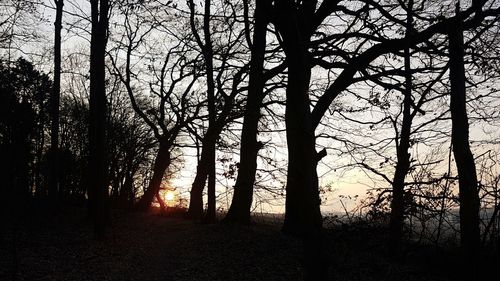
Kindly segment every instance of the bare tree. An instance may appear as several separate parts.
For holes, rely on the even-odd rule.
[[[6,55],[6,59],[9,61],[16,60],[12,58],[19,52],[26,52],[25,46],[34,41],[41,38],[41,33],[32,28],[43,20],[37,9],[40,2],[39,0],[5,0],[0,3],[0,51],[2,51],[2,55]]]
[[[410,167],[410,155],[408,151],[410,147],[410,139],[412,120],[411,108],[413,103],[412,96],[412,78],[410,60],[410,45],[404,47],[404,62],[405,80],[403,106],[403,118],[399,137],[396,137],[397,164],[394,173],[394,177],[392,183],[392,193],[390,225],[391,233],[391,242],[392,249],[399,249],[399,245],[401,239],[404,220],[404,193],[405,179]],[[407,5],[406,37],[410,37],[413,23],[412,13],[413,9],[413,1],[410,0]]]
[[[109,2],[108,0],[91,0],[91,15],[92,25],[91,40],[90,73],[89,128],[89,166],[88,170],[89,184],[88,188],[89,206],[90,215],[94,223],[94,231],[96,236],[100,238],[104,237],[109,219],[108,190],[107,172],[108,172],[106,156],[107,151],[106,144],[106,127],[107,105],[105,81],[105,53],[107,41]]]
[[[49,178],[49,196],[53,202],[56,202],[59,190],[58,156],[59,146],[59,107],[60,101],[61,67],[61,41],[62,19],[63,14],[64,0],[56,0],[56,18],[54,24],[55,28],[54,39],[54,78],[53,91],[51,97],[51,147],[52,155],[51,172]]]
[[[471,151],[469,143],[469,127],[466,106],[466,97],[464,57],[463,24],[460,14],[460,7],[458,3],[457,8],[457,14],[453,19],[454,26],[449,29],[450,84],[451,84],[450,103],[450,109],[452,121],[452,139],[453,151],[458,172],[459,180],[460,224],[460,229],[461,245],[463,249],[464,261],[464,265],[472,266],[472,270],[466,270],[474,280],[477,273],[477,256],[480,244],[479,213],[479,203],[478,184],[474,157]]]
[[[198,164],[190,195],[189,214],[192,219],[202,219],[203,211],[203,191],[208,178],[207,192],[208,196],[208,208],[205,220],[209,222],[214,222],[216,218],[216,196],[215,192],[216,176],[216,149],[217,141],[223,129],[228,123],[242,114],[235,112],[235,105],[239,103],[236,98],[243,90],[240,84],[244,81],[248,68],[248,64],[242,51],[243,46],[241,42],[245,33],[237,26],[238,22],[236,19],[239,8],[229,2],[222,3],[221,11],[222,15],[217,17],[217,26],[213,22],[212,7],[214,3],[209,0],[204,1],[201,28],[203,32],[203,37],[198,31],[199,26],[194,2],[190,0],[188,4],[190,11],[190,26],[197,45],[203,57],[206,74],[206,89],[208,120],[208,124],[204,131],[203,136],[198,136],[202,144],[201,154]],[[243,59],[243,63],[234,63]]]
[[[117,32],[118,36],[114,42],[116,46],[109,55],[113,68],[112,72],[124,85],[133,109],[151,130],[158,144],[158,148],[153,165],[153,173],[148,185],[136,207],[143,210],[149,208],[154,198],[161,204],[163,200],[158,195],[164,175],[172,162],[172,151],[178,144],[178,135],[194,120],[200,118],[199,113],[203,103],[194,96],[196,92],[193,88],[198,79],[203,73],[198,67],[198,58],[189,51],[189,46],[181,41],[175,42],[175,37],[168,37],[170,33],[183,32],[179,30],[173,31],[162,25],[158,19],[148,20],[143,18],[141,13],[146,13],[157,10],[158,6],[140,6],[148,3],[139,4],[135,6],[125,5],[118,7],[123,16],[123,23],[117,23]],[[144,54],[144,47],[148,51],[154,39],[154,34],[163,34],[167,37],[173,39],[160,65],[156,64],[158,54]],[[143,69],[138,61],[149,63],[148,71],[152,71],[154,75],[153,80],[148,85],[150,93],[157,102],[157,107],[148,106],[141,94]],[[162,32],[162,28],[167,28],[167,33]],[[124,60],[123,65],[119,64],[120,59]],[[166,8],[160,5],[161,9]]]
[[[249,79],[248,94],[244,117],[241,137],[240,160],[236,182],[232,202],[224,221],[232,223],[239,223],[248,224],[250,221],[250,213],[253,196],[253,187],[255,180],[257,165],[257,155],[261,145],[257,140],[258,123],[260,118],[262,104],[265,94],[264,90],[265,82],[269,77],[269,73],[264,74],[264,65],[266,44],[267,28],[269,17],[266,12],[270,9],[267,1],[256,0],[254,15],[255,20],[253,34],[253,42],[248,42],[251,50],[251,57]],[[243,2],[248,6],[248,1]]]

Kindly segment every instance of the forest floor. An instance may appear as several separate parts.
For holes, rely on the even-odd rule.
[[[54,216],[43,212],[35,212],[17,219],[15,224],[3,229],[0,244],[0,280],[218,280],[302,280],[302,246],[300,241],[282,234],[278,225],[255,224],[243,227],[237,227],[218,224],[212,225],[196,223],[179,218],[174,218],[151,214],[117,211],[113,213],[112,227],[108,240],[98,241],[92,238],[91,226],[86,218],[84,209],[71,209]],[[384,236],[381,229],[356,227],[345,227],[326,231],[325,250],[328,254],[329,280],[458,280],[456,256],[449,252],[440,252],[432,248],[427,249],[420,247],[406,252],[405,258],[395,261],[386,255]]]

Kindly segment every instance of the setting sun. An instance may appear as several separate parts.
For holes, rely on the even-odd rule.
[[[167,191],[165,195],[166,202],[167,201],[173,201],[175,197],[175,195],[173,191]]]

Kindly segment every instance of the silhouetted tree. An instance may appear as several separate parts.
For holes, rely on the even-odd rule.
[[[451,86],[450,99],[450,108],[452,123],[452,139],[453,151],[458,172],[459,182],[460,222],[460,239],[464,257],[464,265],[472,266],[471,270],[466,270],[471,280],[475,280],[477,272],[477,256],[480,244],[479,213],[480,201],[479,203],[478,184],[474,157],[471,151],[469,141],[469,128],[466,105],[465,69],[464,64],[463,22],[459,12],[461,7],[457,4],[457,14],[453,19],[453,24],[449,29],[450,84]]]
[[[391,240],[390,244],[393,250],[399,250],[399,246],[402,235],[404,220],[404,212],[405,208],[404,195],[405,179],[409,171],[410,165],[410,155],[408,151],[410,147],[410,140],[412,121],[412,116],[411,111],[413,103],[412,96],[412,77],[410,61],[410,47],[408,42],[404,49],[404,62],[405,80],[402,116],[402,121],[399,136],[396,136],[396,148],[397,164],[395,168],[392,184],[392,189],[391,212],[390,220]],[[405,37],[410,38],[413,27],[413,1],[411,0],[407,3],[406,12],[407,10],[406,32]]]
[[[316,13],[316,7],[317,1],[309,1],[299,2],[283,0],[275,2],[275,11],[274,23],[281,37],[281,46],[286,56],[287,69],[286,106],[285,116],[287,145],[288,149],[288,160],[285,211],[285,220],[282,228],[283,232],[304,238],[304,256],[305,280],[324,280],[327,276],[327,269],[321,240],[322,218],[320,210],[320,202],[318,180],[316,168],[318,162],[324,155],[316,152],[315,136],[310,104],[309,90],[311,77],[312,57],[309,51],[312,36],[318,26],[329,13],[323,13],[324,9],[331,10],[327,1],[323,2],[319,9],[322,13]]]
[[[207,106],[209,118],[207,131],[202,142],[202,151],[201,158],[198,164],[196,175],[191,192],[189,211],[190,215],[193,219],[201,219],[203,206],[202,199],[202,192],[204,188],[207,177],[208,179],[208,185],[207,189],[208,195],[208,208],[206,217],[209,222],[215,222],[215,175],[216,177],[215,169],[216,139],[218,134],[214,130],[216,114],[215,99],[215,89],[213,57],[213,50],[210,26],[211,8],[212,4],[210,0],[204,0],[203,24],[202,28],[203,32],[203,41],[198,33],[195,21],[195,5],[193,1],[189,0],[188,4],[190,11],[190,24],[197,43],[200,48],[203,55],[206,69],[206,78]]]
[[[139,187],[136,183],[138,174],[142,169],[150,169],[152,154],[156,144],[154,136],[151,130],[139,115],[131,108],[128,94],[123,92],[120,88],[122,82],[115,76],[117,85],[115,91],[110,92],[109,98],[110,102],[110,112],[108,128],[109,166],[110,175],[109,179],[111,187],[110,193],[110,197],[114,206],[128,209],[133,207],[136,198],[139,194]]]
[[[232,202],[224,221],[232,223],[241,223],[248,224],[250,221],[250,213],[253,195],[253,187],[255,180],[257,165],[257,156],[260,146],[257,137],[258,123],[260,118],[262,103],[264,96],[265,77],[264,72],[264,64],[266,44],[267,28],[269,17],[266,13],[270,8],[268,1],[256,0],[254,15],[255,20],[253,34],[253,42],[248,42],[251,50],[251,57],[247,101],[245,110],[241,138],[240,159],[237,177]],[[244,1],[246,6],[248,1]]]
[[[54,39],[54,80],[53,91],[51,97],[51,141],[51,149],[53,156],[52,155],[51,172],[49,178],[49,197],[51,197],[52,202],[56,202],[59,190],[58,156],[59,146],[59,113],[60,95],[61,73],[61,41],[62,19],[64,3],[64,0],[55,0],[56,8],[56,16],[54,24],[55,28]]]
[[[390,227],[392,238],[388,246],[397,250],[405,220],[411,216],[421,224],[421,233],[431,230],[425,226],[425,220],[432,218],[440,212],[434,208],[439,200],[441,209],[445,209],[445,200],[452,200],[449,184],[453,179],[449,170],[444,174],[437,172],[437,163],[442,162],[442,155],[436,155],[438,150],[434,149],[427,154],[419,152],[418,145],[431,146],[434,142],[441,144],[448,140],[450,132],[448,124],[443,122],[449,119],[447,109],[441,110],[448,97],[448,90],[446,55],[447,44],[442,29],[429,40],[410,45],[410,54],[417,63],[409,69],[406,62],[408,57],[406,50],[403,55],[396,51],[381,58],[389,62],[396,56],[401,55],[404,59],[395,63],[388,63],[378,70],[376,64],[368,66],[366,71],[360,72],[382,89],[371,88],[369,99],[352,91],[358,100],[365,100],[370,104],[369,108],[376,106],[378,111],[385,112],[380,120],[368,120],[355,111],[351,111],[354,119],[346,116],[345,120],[369,126],[365,139],[360,142],[355,136],[360,133],[353,129],[352,138],[343,138],[342,142],[347,146],[346,154],[358,154],[358,159],[352,158],[364,169],[382,179],[392,186],[392,197],[387,198],[392,203]],[[401,103],[396,99],[396,107],[402,110],[393,116],[392,90],[401,91],[404,96]],[[425,10],[420,4],[415,4],[416,10],[409,9],[409,4],[400,4],[406,13],[416,13]],[[391,193],[389,189],[383,188],[373,202],[377,206],[383,201],[383,195]],[[384,124],[394,123],[389,129],[395,132],[395,138],[387,137],[393,132],[383,133]],[[400,19],[397,23],[409,32],[412,26]],[[390,65],[399,65],[400,62],[406,68],[404,72],[396,69],[390,69]],[[397,76],[414,75],[413,82],[406,77],[403,84]],[[397,159],[393,159],[392,146],[387,145],[394,141]],[[392,80],[379,81],[380,76],[393,75]],[[415,16],[418,20],[415,29],[420,26],[421,16]],[[415,147],[411,156],[407,152],[410,147]],[[417,114],[422,117],[412,125]],[[477,34],[482,34],[485,30],[481,27]],[[478,24],[470,21],[469,28]],[[400,87],[411,81],[411,86]],[[376,134],[371,130],[376,127],[378,129]],[[340,130],[350,131],[343,126]],[[470,39],[469,44],[477,39]],[[397,21],[388,17],[392,21]]]
[[[309,90],[309,85],[311,77],[311,59],[308,48],[311,44],[311,37],[316,28],[328,14],[322,15],[315,14],[317,1],[308,1],[300,3],[284,0],[276,2],[275,24],[282,38],[282,47],[286,56],[286,61],[288,69],[288,76],[286,92],[286,111],[285,116],[288,151],[288,161],[286,195],[286,210],[283,231],[291,234],[302,235],[312,232],[318,232],[322,227],[322,220],[316,168],[319,158],[315,146],[315,138],[310,107]],[[330,9],[325,1],[320,9]]]
[[[13,63],[0,61],[0,176],[3,180],[1,185],[2,199],[1,203],[2,215],[13,214],[24,210],[18,209],[26,206],[34,191],[38,190],[41,186],[34,186],[33,179],[39,164],[35,163],[40,126],[38,122],[39,116],[46,113],[43,107],[46,103],[40,103],[46,100],[50,93],[52,85],[48,76],[36,70],[31,63],[23,59],[19,59]]]
[[[177,145],[179,135],[189,123],[196,119],[200,118],[199,114],[202,102],[194,97],[195,91],[193,87],[203,73],[198,67],[197,56],[191,54],[188,44],[181,41],[177,41],[175,37],[167,37],[172,39],[171,44],[165,54],[148,54],[146,58],[150,58],[148,71],[153,71],[155,75],[149,85],[150,94],[158,100],[157,107],[151,107],[141,98],[140,81],[137,76],[143,70],[139,68],[134,70],[133,56],[143,56],[141,49],[149,43],[148,36],[156,32],[161,32],[161,28],[171,28],[162,25],[160,21],[142,19],[142,13],[146,13],[150,9],[154,11],[155,7],[142,6],[140,4],[135,6],[131,5],[125,5],[118,7],[123,16],[123,24],[119,23],[117,28],[123,28],[118,40],[113,41],[116,45],[115,54],[109,54],[113,67],[113,72],[124,86],[130,100],[131,107],[149,128],[152,132],[158,144],[158,149],[154,160],[153,171],[150,181],[136,207],[141,210],[148,209],[156,196],[161,204],[161,199],[158,195],[165,174],[172,162],[172,151]],[[154,63],[159,55],[164,57],[159,66]],[[119,65],[120,55],[124,52],[124,65]],[[176,30],[171,33],[182,33],[182,30]],[[164,9],[167,7],[161,6],[156,8]],[[189,40],[189,36],[182,39]],[[145,23],[149,26],[144,29]],[[167,31],[164,36],[169,36]],[[129,180],[126,185],[131,185]]]
[[[372,44],[364,50],[357,48],[357,52],[344,54],[340,51],[339,56],[347,55],[349,64],[340,64],[343,68],[338,74],[335,79],[317,99],[311,114],[311,120],[308,119],[309,111],[309,100],[307,96],[309,73],[302,73],[292,80],[291,61],[295,61],[297,69],[304,71],[312,65],[306,49],[310,44],[310,36],[328,15],[335,11],[361,15],[365,12],[362,7],[357,13],[344,8],[333,1],[324,1],[318,6],[316,1],[303,2],[299,5],[292,1],[277,1],[276,5],[278,13],[277,18],[277,26],[282,38],[283,48],[287,57],[289,81],[287,86],[294,91],[302,90],[302,100],[291,101],[289,113],[294,112],[289,130],[291,134],[299,134],[286,140],[293,142],[288,147],[290,161],[289,166],[295,167],[292,159],[298,159],[296,168],[288,171],[290,187],[295,186],[307,195],[295,197],[294,192],[287,192],[287,197],[292,196],[287,207],[288,218],[285,222],[284,229],[289,228],[289,232],[296,232],[305,231],[312,226],[321,227],[321,217],[319,211],[319,201],[317,189],[317,180],[315,169],[303,168],[310,167],[309,162],[316,165],[310,155],[316,155],[316,151],[312,151],[315,145],[314,136],[314,131],[336,97],[353,83],[358,72],[364,70],[376,59],[382,55],[396,52],[402,49],[407,45],[407,38],[388,38]],[[418,44],[427,40],[437,34],[446,34],[449,27],[453,24],[451,18],[445,18],[414,32],[409,41],[410,45]],[[469,19],[466,25],[470,28],[480,23],[487,14],[496,14],[497,8],[473,15],[476,8],[470,8],[461,13],[461,17]],[[387,15],[383,6],[373,5],[374,9],[382,14]],[[298,95],[290,94],[290,99],[296,99]],[[299,28],[301,32],[293,31],[293,27]],[[296,85],[300,80],[304,85]],[[326,38],[336,39],[335,35]],[[287,93],[287,108],[289,97]],[[296,203],[298,207],[291,207]],[[345,38],[341,34],[339,38]],[[296,198],[294,204],[292,198]],[[302,212],[302,208],[308,209]],[[304,200],[305,196],[310,199]],[[310,217],[306,219],[307,213]],[[283,20],[282,24],[278,20]]]
[[[62,95],[60,102],[59,119],[60,137],[59,147],[57,157],[60,162],[58,176],[59,183],[56,197],[59,203],[70,202],[82,204],[85,200],[86,186],[82,183],[82,179],[86,178],[85,172],[86,164],[88,160],[88,107],[82,108],[74,104],[74,100]],[[51,149],[45,153],[42,165],[45,178],[50,179],[52,171],[53,158],[55,156]]]
[[[100,238],[104,237],[109,218],[107,170],[108,172],[106,156],[107,155],[106,140],[106,117],[107,107],[105,77],[105,57],[107,38],[108,22],[109,0],[91,0],[91,43],[90,66],[90,89],[89,112],[89,160],[88,175],[89,183],[88,187],[89,207],[91,218],[93,219],[95,235]]]
[[[248,65],[233,65],[238,60],[238,55],[242,56],[240,40],[244,39],[244,31],[237,26],[236,14],[238,10],[228,2],[223,2],[222,15],[216,25],[212,22],[213,17],[211,10],[213,2],[209,0],[205,0],[202,25],[203,36],[199,35],[194,1],[189,0],[188,4],[190,11],[190,26],[197,45],[203,55],[206,78],[206,89],[208,120],[208,124],[202,136],[191,130],[202,143],[201,153],[192,187],[190,197],[189,214],[192,219],[201,219],[203,214],[203,191],[208,178],[207,192],[208,196],[208,208],[205,220],[214,223],[216,214],[215,186],[216,180],[216,149],[217,141],[224,127],[232,120],[241,115],[235,112],[234,108],[237,103],[236,97],[243,91],[239,86],[244,80]],[[219,64],[214,66],[215,61]],[[232,79],[227,79],[228,75]]]
[[[343,52],[342,46],[328,45],[333,55],[347,61],[339,64],[343,69],[336,73],[336,78],[317,99],[312,111],[310,111],[309,87],[312,67],[315,61],[309,52],[312,46],[311,38],[326,17],[335,12],[358,15],[366,18],[366,11],[373,2],[355,11],[340,5],[335,1],[323,1],[320,5],[315,1],[275,1],[276,9],[275,21],[286,57],[288,68],[287,103],[286,115],[288,154],[289,159],[287,181],[286,207],[284,231],[292,234],[312,237],[314,233],[318,233],[322,226],[322,220],[319,208],[320,204],[316,168],[317,161],[323,156],[316,152],[314,132],[323,117],[329,110],[334,99],[356,81],[356,75],[365,69],[380,56],[397,52],[409,45],[413,46],[426,41],[438,34],[446,34],[453,22],[450,18],[445,18],[412,33],[411,38],[389,38],[379,39],[375,36],[365,35],[368,40],[360,40],[363,44],[355,48],[355,52]],[[471,17],[475,9],[469,8],[461,14],[464,18],[468,18],[468,25],[472,26],[484,19],[484,14],[477,14]],[[336,34],[329,36],[320,33],[316,36],[327,38],[316,41],[324,42],[331,38],[334,43],[337,35],[340,40],[350,35]],[[373,5],[374,10],[386,16],[385,6]],[[364,46],[370,39],[375,41]],[[327,65],[335,65],[335,63],[326,62]]]

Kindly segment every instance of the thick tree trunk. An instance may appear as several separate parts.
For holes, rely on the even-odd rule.
[[[49,197],[53,206],[57,203],[59,195],[59,167],[58,169],[59,162],[59,115],[60,93],[61,60],[61,40],[62,20],[64,0],[55,0],[56,8],[56,18],[54,24],[55,28],[54,45],[54,78],[53,89],[51,97],[51,149],[52,155],[51,160],[49,180]]]
[[[455,25],[449,32],[450,79],[451,85],[450,110],[452,119],[452,140],[453,150],[459,178],[460,223],[461,246],[463,250],[464,258],[464,263],[470,267],[476,265],[476,259],[480,245],[479,212],[479,207],[478,184],[473,154],[470,149],[469,141],[468,120],[466,108],[466,97],[464,59],[463,32],[461,26],[461,20],[457,16]],[[469,273],[474,270],[468,270]]]
[[[298,27],[299,22],[294,10],[290,9],[280,21],[279,30],[283,38],[283,46],[286,56],[288,68],[288,75],[286,93],[286,108],[285,117],[288,152],[288,162],[285,211],[285,218],[283,232],[298,236],[310,236],[320,232],[322,228],[322,217],[320,211],[320,202],[318,186],[318,179],[316,170],[317,162],[317,154],[315,148],[315,138],[310,107],[309,93],[308,93],[311,74],[308,49],[309,39]]]
[[[410,155],[408,151],[410,147],[410,139],[412,119],[411,109],[412,105],[412,80],[410,60],[410,47],[406,46],[404,50],[405,87],[404,91],[402,124],[399,136],[396,136],[397,163],[392,184],[392,195],[391,208],[390,223],[389,227],[390,231],[390,238],[389,245],[392,253],[396,255],[399,251],[403,233],[405,209],[406,205],[404,201],[404,195],[405,179],[408,173],[410,165]],[[412,26],[412,18],[409,14],[407,18],[406,37],[410,36],[410,30]],[[410,0],[409,9],[412,9],[412,2]]]
[[[255,180],[257,165],[257,155],[260,147],[257,140],[258,124],[260,117],[260,111],[264,95],[264,81],[263,72],[264,56],[266,44],[266,31],[268,22],[265,13],[266,6],[265,0],[256,0],[256,6],[254,14],[255,19],[253,39],[253,43],[251,51],[251,62],[249,78],[249,85],[248,94],[243,123],[241,140],[240,159],[238,174],[234,188],[234,193],[230,207],[226,216],[223,222],[246,224],[250,223],[250,213],[253,197],[253,187]]]
[[[207,162],[205,161],[202,162],[200,158],[197,168],[197,172],[190,192],[190,200],[188,214],[189,218],[194,220],[198,220],[202,218],[203,212],[203,191],[207,177],[207,169],[202,166],[206,166]]]
[[[163,142],[159,142],[159,149],[155,158],[153,169],[153,173],[152,177],[144,194],[137,204],[137,210],[145,210],[149,209],[154,198],[160,190],[162,180],[165,172],[171,163],[170,147],[171,146]]]
[[[88,191],[89,203],[89,210],[94,223],[94,230],[97,237],[102,239],[105,235],[106,227],[109,221],[108,190],[106,154],[107,153],[106,142],[106,108],[105,71],[105,53],[107,38],[107,19],[109,6],[107,0],[91,0],[92,25],[90,70],[89,133],[90,148],[89,157],[89,187]]]
[[[317,164],[316,159],[315,142],[314,131],[312,127],[310,110],[309,105],[308,90],[310,74],[309,67],[300,61],[293,61],[289,60],[288,79],[286,109],[285,115],[288,151],[288,163],[286,193],[286,206],[285,218],[283,229],[284,232],[301,236],[306,235],[311,232],[318,232],[322,227],[322,217],[320,211],[320,201],[318,187],[318,181],[316,169]]]
[[[310,31],[304,23],[305,17],[300,18],[295,2],[283,0],[276,3],[279,14],[277,21],[277,28],[283,40],[282,46],[285,52],[288,69],[288,75],[286,93],[286,108],[285,117],[288,152],[288,162],[285,209],[285,219],[282,232],[303,238],[304,245],[304,280],[325,280],[328,274],[326,257],[322,241],[322,218],[320,210],[320,202],[318,186],[318,178],[316,170],[318,160],[321,156],[316,153],[315,144],[314,126],[310,109],[309,88],[311,73],[311,67],[308,49],[310,41]],[[307,13],[308,2],[304,9]]]
[[[202,219],[203,213],[203,192],[206,182],[211,170],[215,167],[215,158],[212,159],[212,153],[215,153],[215,138],[211,137],[214,133],[213,134],[209,129],[202,143],[202,147],[201,156],[197,166],[197,170],[195,178],[193,182],[192,187],[190,194],[190,201],[188,214],[191,219],[198,220]]]

